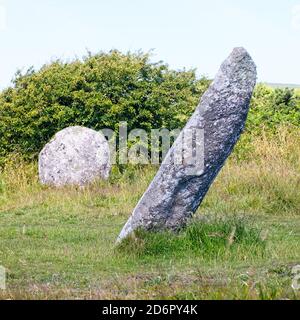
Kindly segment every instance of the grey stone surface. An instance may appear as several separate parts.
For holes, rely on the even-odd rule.
[[[231,153],[243,130],[247,116],[252,93],[256,82],[256,66],[247,51],[242,48],[235,48],[231,54],[222,65],[212,84],[202,98],[198,107],[167,155],[154,179],[140,200],[120,234],[117,241],[122,240],[139,227],[148,230],[177,229],[185,225],[187,221],[195,212],[201,203],[215,178],[223,166],[226,160]],[[199,169],[193,171],[189,163],[175,164],[174,159],[175,155],[179,153],[183,134],[192,129],[202,130],[204,134],[201,143],[203,147],[203,166]],[[183,151],[186,144],[183,143]]]
[[[39,172],[40,182],[43,184],[56,186],[73,185],[78,185],[82,186],[98,178],[108,179],[110,170],[110,153],[108,143],[103,134],[90,129],[78,126],[69,127],[57,133],[49,143],[44,147],[39,156]]]

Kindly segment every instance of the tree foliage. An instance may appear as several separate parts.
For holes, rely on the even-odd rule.
[[[162,62],[152,63],[148,53],[123,54],[117,51],[94,55],[89,54],[81,60],[77,60],[67,63],[58,60],[44,66],[40,70],[36,71],[31,68],[25,73],[18,72],[14,80],[14,85],[0,93],[0,162],[10,154],[16,153],[27,159],[33,159],[56,132],[66,127],[74,125],[81,125],[98,130],[108,128],[118,131],[119,121],[127,121],[129,130],[137,128],[146,130],[164,128],[172,129],[182,128],[198,104],[200,98],[211,82],[205,78],[197,79],[195,70],[174,71]],[[292,89],[273,89],[261,84],[256,87],[251,104],[251,109],[247,124],[248,132],[258,132],[263,128],[275,132],[278,125],[287,124],[300,127],[300,92]]]
[[[117,51],[112,51],[108,53],[101,53],[93,56],[89,55],[82,60],[78,60],[68,63],[57,61],[43,67],[37,72],[31,69],[24,74],[18,72],[14,81],[14,87],[6,90],[0,95],[0,158],[13,151],[30,158],[35,157],[42,147],[57,131],[72,125],[81,125],[98,130],[104,128],[117,130],[120,121],[127,121],[129,130],[136,128],[148,130],[165,127],[170,129],[182,127],[198,103],[199,98],[207,87],[209,82],[205,79],[196,79],[195,70],[185,71],[173,71],[165,63],[151,63],[149,54],[140,53],[132,54],[123,54]]]
[[[247,123],[249,130],[256,131],[263,128],[268,130],[275,131],[278,127],[283,125],[300,126],[300,96],[296,90],[287,88],[283,89],[274,89],[262,84],[258,84],[255,90],[252,99],[250,111]]]

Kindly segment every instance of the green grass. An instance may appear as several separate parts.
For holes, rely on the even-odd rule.
[[[264,255],[266,242],[263,238],[262,230],[250,224],[245,218],[231,217],[222,218],[218,217],[205,217],[198,221],[195,220],[184,229],[177,233],[168,231],[160,232],[148,232],[141,230],[136,231],[132,236],[122,242],[119,246],[118,251],[124,253],[129,256],[138,257],[139,259],[160,258],[158,257],[183,259],[191,256],[208,260],[222,259],[226,256],[232,256],[232,259],[242,254],[247,256],[249,252]]]
[[[55,189],[41,186],[38,182],[36,164],[21,164],[8,166],[0,175],[0,264],[7,268],[7,291],[0,291],[1,299],[107,299],[300,299],[300,292],[291,288],[293,266],[300,265],[300,135],[281,133],[272,140],[262,137],[255,139],[251,148],[251,157],[238,161],[234,155],[224,168],[192,222],[177,234],[167,232],[157,233],[146,233],[140,230],[119,246],[114,245],[116,238],[135,205],[153,177],[157,168],[148,167],[128,169],[122,174],[115,169],[109,182],[97,182],[85,188],[71,188]]]

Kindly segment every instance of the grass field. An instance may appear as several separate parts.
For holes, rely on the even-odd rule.
[[[300,131],[291,133],[283,129],[271,139],[263,135],[255,139],[245,148],[239,148],[234,156],[229,160],[214,184],[192,223],[178,234],[148,234],[138,232],[119,247],[115,247],[116,237],[142,194],[153,177],[157,168],[150,167],[127,169],[122,176],[114,170],[110,182],[98,182],[86,188],[66,188],[57,190],[39,185],[35,164],[9,165],[0,175],[0,264],[7,268],[7,291],[0,291],[0,299],[163,299],[300,299],[300,291],[292,289],[292,267],[300,263]]]

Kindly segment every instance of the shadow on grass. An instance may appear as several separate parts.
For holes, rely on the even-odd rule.
[[[205,258],[218,258],[232,253],[238,256],[247,255],[263,256],[266,246],[266,240],[262,234],[262,230],[245,218],[235,217],[231,217],[221,218],[214,215],[193,221],[184,229],[176,233],[170,231],[154,232],[149,232],[142,230],[138,230],[122,242],[117,248],[117,252],[129,256],[133,256],[141,258],[154,257],[158,258],[163,256],[164,258],[173,257],[179,258],[189,256],[201,256]]]

